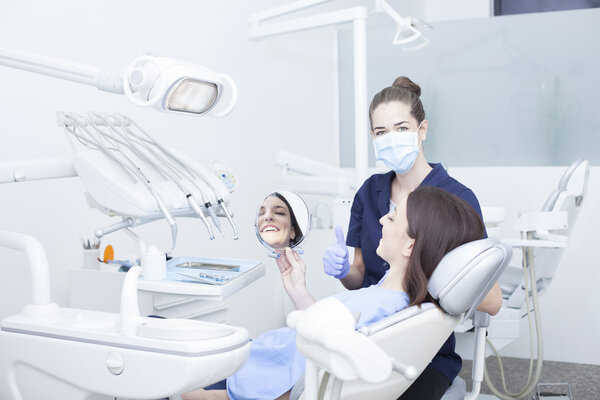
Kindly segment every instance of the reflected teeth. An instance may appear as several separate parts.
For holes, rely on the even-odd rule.
[[[265,228],[264,228],[263,232],[270,232],[272,231],[277,232],[278,230],[277,228],[273,227],[267,227]]]

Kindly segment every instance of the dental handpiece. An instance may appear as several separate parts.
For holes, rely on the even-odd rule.
[[[165,160],[144,144],[139,144],[142,146],[148,151],[159,161],[164,165],[162,171],[155,162],[154,164],[146,155],[139,151],[136,151],[141,159],[145,160],[149,165],[166,178],[171,180],[181,191],[186,197],[188,204],[194,211],[204,224],[208,231],[210,240],[214,240],[215,236],[209,223],[189,189],[182,180],[182,175],[177,172],[176,169]]]
[[[136,177],[138,181],[145,185],[152,195],[157,203],[163,215],[170,226],[171,230],[172,247],[171,250],[175,248],[177,236],[177,227],[176,222],[158,194],[154,189],[150,181],[141,170],[141,169],[132,162],[123,152],[116,148],[109,149],[120,154],[126,162],[132,165],[131,167],[121,161],[106,148],[90,139],[71,131],[67,131],[79,138],[79,139],[92,144],[105,155],[124,170]],[[90,132],[80,120],[79,116],[70,115],[71,119],[76,122],[78,127],[89,136],[93,137],[92,133]],[[102,134],[103,133],[96,128],[97,133]]]
[[[174,170],[178,170],[177,172],[192,183],[200,193],[202,195],[206,211],[210,217],[214,225],[223,236],[223,231],[221,225],[210,201],[207,196],[210,192],[208,183],[203,179],[203,183],[207,188],[201,188],[195,180],[193,171],[189,168],[170,152],[156,142],[144,131],[136,124],[131,122],[147,139],[143,139],[130,130],[125,128],[124,130],[135,138],[138,143],[143,146],[165,165]],[[214,239],[214,234],[207,221],[205,214],[201,212],[197,202],[193,205],[189,202],[191,194],[189,190],[186,190],[186,195],[188,198],[188,202],[201,219],[208,229],[211,240]],[[150,143],[170,160],[168,161],[161,157],[148,146]],[[174,179],[179,186],[181,183]]]
[[[200,207],[193,197],[191,195],[187,195],[188,203],[198,217],[199,217],[206,227],[209,233],[210,240],[214,240],[215,236],[209,223]]]
[[[223,237],[223,231],[220,223],[212,205],[210,202],[204,203],[206,208],[213,223],[218,230],[221,234]]]
[[[154,195],[156,201],[166,220],[170,226],[171,230],[171,246],[170,250],[174,250],[176,245],[177,237],[177,225],[174,219],[161,199],[151,186],[148,186],[148,188]]]
[[[221,200],[218,200],[219,204],[231,226],[233,231],[233,235],[234,240],[238,240],[239,236],[237,228],[233,220],[231,215],[226,206],[224,201],[220,199]]]
[[[234,233],[234,239],[238,240],[239,236],[227,207],[223,208],[224,204],[223,195],[227,190],[222,183],[217,178],[206,171],[202,168],[199,169],[189,166],[158,143],[139,126],[128,118],[120,115],[121,119],[130,123],[140,132],[146,137],[144,139],[129,129],[124,127],[124,131],[131,135],[140,144],[162,161],[166,165],[173,169],[177,169],[179,173],[192,183],[196,187],[203,197],[205,209],[217,230],[223,235],[223,230],[211,200],[217,200],[217,207],[221,207],[233,229]],[[150,149],[148,145],[152,145],[168,158],[170,162],[158,156],[155,152]],[[201,187],[195,178],[199,178],[205,187]],[[206,222],[205,217],[202,222]]]

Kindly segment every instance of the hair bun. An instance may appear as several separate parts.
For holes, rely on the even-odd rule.
[[[408,78],[403,76],[396,78],[392,85],[394,87],[402,88],[403,89],[407,90],[413,93],[418,97],[420,97],[421,93],[421,89],[419,85],[418,85]]]

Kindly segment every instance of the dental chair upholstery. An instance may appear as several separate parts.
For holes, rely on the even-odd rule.
[[[511,248],[500,243],[495,238],[487,238],[459,246],[444,257],[432,275],[428,287],[429,292],[438,303],[441,309],[430,303],[407,308],[374,324],[361,328],[359,332],[379,347],[401,367],[394,365],[394,369],[404,373],[390,372],[385,380],[371,383],[363,381],[368,376],[360,371],[363,361],[375,371],[374,361],[366,358],[361,361],[361,355],[336,353],[331,347],[331,335],[340,334],[330,327],[323,327],[321,332],[315,332],[320,325],[319,317],[326,321],[327,316],[319,316],[318,309],[327,299],[316,303],[307,310],[292,312],[288,318],[288,324],[298,332],[297,344],[299,351],[324,372],[321,376],[333,375],[334,379],[321,379],[321,388],[326,394],[325,398],[336,398],[342,379],[341,398],[346,400],[371,398],[384,399],[397,399],[412,383],[413,379],[422,372],[461,320],[470,316],[497,280],[510,258]],[[299,398],[300,383],[292,393],[292,399]],[[348,369],[356,368],[353,373],[348,373]],[[345,361],[348,365],[340,368]]]

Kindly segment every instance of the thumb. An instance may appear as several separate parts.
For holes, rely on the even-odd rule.
[[[343,230],[341,226],[340,225],[336,225],[334,229],[337,240],[337,244],[342,247],[345,247],[345,239]]]

